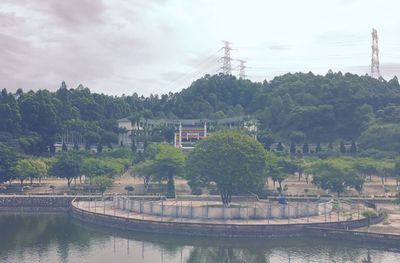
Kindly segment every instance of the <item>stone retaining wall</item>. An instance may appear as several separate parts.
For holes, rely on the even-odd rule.
[[[40,211],[47,212],[68,211],[71,205],[72,200],[76,197],[72,196],[45,196],[23,195],[2,195],[0,198],[0,211],[7,211],[14,212],[12,211],[36,212]]]

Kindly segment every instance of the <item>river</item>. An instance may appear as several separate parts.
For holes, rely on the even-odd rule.
[[[393,250],[381,247],[361,246],[353,243],[297,238],[232,239],[224,239],[172,236],[137,233],[129,233],[96,227],[76,222],[68,215],[60,214],[0,214],[0,263],[30,263],[43,262],[50,263],[54,262],[71,263],[122,263],[126,262],[133,263],[176,263],[220,263],[262,263],[277,262],[306,263],[310,262],[325,263],[337,262],[384,263],[400,263],[400,251]]]

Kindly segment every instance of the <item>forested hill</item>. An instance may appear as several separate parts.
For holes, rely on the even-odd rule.
[[[400,136],[398,125],[400,118],[400,88],[397,78],[387,81],[382,79],[378,80],[365,76],[329,72],[326,76],[317,76],[311,73],[305,74],[299,73],[280,76],[269,82],[257,83],[224,75],[206,76],[193,82],[191,86],[177,93],[144,97],[136,94],[118,97],[92,93],[81,85],[74,89],[67,88],[64,82],[55,93],[44,90],[23,92],[19,89],[16,94],[12,94],[3,89],[0,96],[0,141],[12,144],[27,153],[34,153],[43,151],[56,140],[59,134],[66,130],[82,134],[88,144],[107,143],[116,141],[117,128],[116,119],[128,116],[151,118],[215,118],[247,114],[259,119],[263,136],[269,136],[277,140],[303,142],[331,142],[335,140],[359,140],[367,147],[377,147],[369,144],[369,136],[374,136],[378,133],[397,130]],[[390,134],[392,139],[396,134]]]

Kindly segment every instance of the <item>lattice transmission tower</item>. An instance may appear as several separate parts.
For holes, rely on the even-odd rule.
[[[381,76],[380,73],[379,57],[378,38],[377,30],[373,28],[372,33],[372,49],[371,68],[371,76],[374,78],[378,78]]]
[[[222,60],[222,65],[221,69],[223,74],[227,75],[231,75],[232,69],[231,65],[231,61],[232,59],[230,55],[230,51],[233,49],[230,47],[231,43],[227,41],[221,41],[224,43],[224,47],[221,48],[224,50],[224,54],[222,58],[219,60]]]
[[[244,60],[238,60],[239,64],[239,78],[245,79],[246,77],[245,71],[246,67],[245,63],[247,62]]]

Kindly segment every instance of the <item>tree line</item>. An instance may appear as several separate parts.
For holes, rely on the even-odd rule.
[[[259,120],[259,135],[267,148],[273,143],[282,141],[288,144],[325,143],[344,141],[356,141],[362,150],[369,149],[396,152],[400,151],[400,127],[398,123],[400,114],[400,87],[396,77],[388,81],[350,74],[328,72],[325,76],[308,73],[286,74],[261,83],[242,79],[227,75],[207,75],[195,81],[186,89],[179,92],[145,97],[137,94],[117,96],[93,93],[80,84],[77,88],[70,88],[63,82],[57,91],[39,90],[35,92],[28,89],[11,93],[4,89],[0,92],[0,141],[21,152],[38,155],[47,152],[54,152],[54,143],[61,140],[61,135],[66,134],[85,142],[87,148],[94,146],[111,146],[117,144],[117,135],[119,131],[116,120],[129,116],[133,119],[140,117],[147,119],[154,118],[217,118],[241,115],[248,115]]]
[[[68,187],[68,191],[70,191],[72,182],[78,180],[82,183],[82,176],[85,181],[85,189],[80,189],[85,192],[90,191],[98,191],[103,192],[113,184],[115,178],[128,170],[132,163],[134,156],[130,149],[120,148],[107,152],[99,153],[95,154],[88,151],[80,150],[73,150],[66,152],[61,152],[51,157],[39,157],[22,155],[15,152],[10,148],[4,144],[0,144],[0,183],[8,182],[11,184],[12,180],[19,180],[22,192],[25,186],[23,183],[29,180],[32,187],[34,180],[38,180],[40,186],[43,178],[51,177],[60,178],[64,178]],[[54,185],[52,190],[54,191]]]
[[[358,157],[344,156],[322,159],[314,157],[298,158],[286,153],[266,151],[262,144],[247,134],[235,131],[221,131],[214,134],[198,143],[192,152],[185,154],[180,150],[166,144],[150,144],[145,150],[141,159],[137,159],[137,164],[134,165],[133,174],[143,178],[145,190],[148,190],[151,181],[168,181],[168,196],[174,196],[173,181],[175,176],[180,176],[187,180],[193,194],[201,194],[203,189],[215,186],[222,201],[228,207],[230,203],[232,195],[251,194],[266,195],[265,186],[270,179],[276,188],[276,193],[283,194],[288,188],[282,183],[291,176],[298,175],[299,180],[303,177],[307,183],[312,183],[319,188],[333,193],[339,197],[350,188],[362,193],[365,182],[373,176],[378,175],[381,179],[383,191],[386,191],[385,185],[387,178],[395,178],[397,183],[397,190],[399,190],[400,174],[400,158],[379,160]]]

